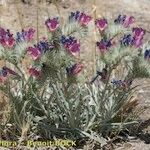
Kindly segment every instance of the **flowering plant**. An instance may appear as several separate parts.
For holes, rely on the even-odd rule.
[[[104,142],[99,135],[107,136],[109,132],[118,127],[122,129],[130,124],[136,123],[129,114],[128,110],[135,104],[132,98],[136,88],[133,84],[135,79],[140,78],[150,77],[150,48],[148,44],[143,44],[144,38],[146,30],[134,26],[135,19],[131,16],[121,15],[111,23],[105,18],[98,18],[95,20],[89,15],[83,12],[76,11],[71,13],[67,22],[64,24],[57,18],[48,18],[45,22],[48,32],[48,37],[43,38],[39,41],[34,42],[34,36],[35,30],[31,28],[17,33],[16,36],[10,33],[11,32],[0,27],[0,57],[6,64],[0,69],[0,89],[9,100],[10,104],[9,115],[1,125],[2,135],[8,138],[8,134],[13,137],[12,130],[17,140],[20,136],[23,141],[29,138],[44,138],[49,139],[55,137],[60,138],[64,137],[69,138],[77,138],[87,136],[101,143]],[[80,57],[80,51],[83,38],[88,35],[88,30],[91,26],[91,24],[95,25],[97,34],[99,41],[95,41],[96,49],[96,55],[94,59],[96,59],[96,72],[93,73],[93,78],[89,81],[87,77],[83,61]],[[8,123],[13,128],[7,131]],[[29,61],[26,63],[27,57]]]

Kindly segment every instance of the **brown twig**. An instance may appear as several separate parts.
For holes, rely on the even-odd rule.
[[[15,6],[17,11],[19,22],[22,30],[24,27],[23,20],[21,14],[23,13],[21,13],[19,8],[18,5],[18,1],[16,0],[15,2]]]
[[[39,27],[38,29],[39,25],[39,4],[37,0],[37,22],[36,26],[37,30],[37,43],[39,40]]]
[[[96,43],[95,46],[93,53],[93,74],[97,73],[96,72]],[[94,22],[96,19],[96,0],[93,0],[93,12]],[[94,26],[94,39],[95,37],[94,41],[96,42],[96,26]]]

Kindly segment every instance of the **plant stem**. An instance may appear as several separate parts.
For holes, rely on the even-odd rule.
[[[37,43],[39,40],[39,27],[38,29],[39,23],[39,5],[37,0],[37,22],[36,26],[37,30]]]
[[[106,95],[105,97],[105,95],[108,87],[111,74],[113,69],[111,67],[108,73],[108,78],[106,83],[105,86],[104,90],[102,94],[102,103],[104,99],[105,100]]]
[[[54,4],[56,8],[58,14],[60,18],[61,23],[63,26],[63,16],[62,18],[61,14],[58,3],[60,2],[54,1]]]
[[[93,74],[97,73],[96,72],[96,43],[95,45],[96,39],[96,26],[94,26],[94,39],[95,37],[94,41],[95,47],[93,53],[93,65],[94,63],[93,68]],[[93,0],[93,7],[95,7],[94,9],[95,9],[93,12],[94,22],[96,20],[96,0]]]

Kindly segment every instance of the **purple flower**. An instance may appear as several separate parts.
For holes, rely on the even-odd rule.
[[[134,27],[132,31],[135,38],[136,39],[143,39],[143,38],[145,34],[146,33],[144,29],[137,27],[135,29]]]
[[[104,18],[102,19],[97,19],[95,22],[95,23],[97,27],[100,31],[104,31],[108,25],[108,23],[106,19]]]
[[[70,36],[68,37],[62,36],[61,39],[62,45],[63,43],[64,49],[65,47],[67,51],[71,54],[75,56],[78,54],[79,54],[80,50],[80,44],[75,38]]]
[[[90,21],[91,21],[92,17],[84,13],[81,13],[79,19],[79,23],[83,26],[87,26]]]
[[[79,74],[82,70],[83,68],[83,64],[75,64],[70,67],[67,67],[66,70],[68,75],[75,75]]]
[[[42,55],[44,53],[48,51],[51,51],[54,47],[54,45],[50,43],[45,39],[42,40],[37,43],[38,44],[33,46],[35,47],[28,47],[27,52],[32,56],[33,60],[35,60],[39,59]]]
[[[49,19],[51,18],[47,19],[45,22],[45,24],[47,27],[51,32],[55,32],[58,28],[59,27],[59,23],[58,18]]]
[[[3,66],[1,70],[0,68],[0,82],[2,82],[6,81],[9,76],[10,75],[14,75],[20,77],[18,74],[19,73],[17,73],[11,69],[5,66]]]
[[[114,22],[117,24],[121,24],[125,27],[128,27],[135,22],[135,18],[133,16],[119,15],[117,18],[117,20],[116,18]]]
[[[142,41],[145,34],[145,30],[141,28],[135,27],[137,28],[133,28],[132,33],[133,31],[133,45],[136,47],[140,47],[142,45]]]
[[[17,32],[17,34],[16,41],[20,42],[25,41],[31,41],[33,39],[35,31],[33,28],[29,28],[28,30],[24,30],[23,28],[22,32]]]
[[[41,52],[39,48],[37,47],[29,47],[27,50],[27,51],[31,56],[33,59],[34,60],[36,60],[40,58],[41,56]]]
[[[148,50],[146,50],[144,54],[144,58],[147,60],[150,60],[150,49]]]
[[[110,40],[106,40],[102,39],[101,41],[96,43],[101,53],[104,54],[108,51],[108,47],[109,49],[112,45],[112,44]]]
[[[20,75],[11,69],[5,66],[3,66],[3,71],[4,69],[7,73],[13,75],[18,76]]]
[[[142,45],[142,41],[145,34],[145,30],[144,30],[141,28],[140,28],[136,27],[138,28],[133,28],[132,33],[134,34],[130,35],[132,34],[125,34],[121,40],[121,44],[125,46],[136,46],[134,47],[138,48]]]
[[[13,33],[12,35],[8,29],[6,30],[2,28],[0,28],[0,43],[1,43],[3,47],[10,48],[12,48],[15,44],[15,40],[13,36]]]
[[[39,78],[42,74],[41,70],[38,68],[31,66],[29,69],[29,74],[34,77]]]
[[[135,18],[132,16],[126,16],[125,20],[123,24],[123,26],[127,28],[128,27],[135,22]]]
[[[142,44],[142,39],[138,38],[137,39],[133,37],[133,45],[137,48],[139,48]]]
[[[91,21],[92,17],[82,12],[78,11],[74,12],[71,12],[71,15],[69,17],[69,21],[77,21],[81,24],[79,25],[86,26],[87,26],[90,21]]]

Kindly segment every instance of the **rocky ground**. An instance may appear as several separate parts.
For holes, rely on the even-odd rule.
[[[38,0],[29,0],[30,4],[24,3],[18,3],[18,0],[0,0],[0,26],[9,28],[12,32],[19,31],[23,28],[27,27],[31,27],[31,26],[35,28],[39,31],[37,36],[45,34],[46,36],[46,32],[44,24],[44,20],[49,16],[57,16],[58,14],[55,6],[44,2],[40,3],[37,3]],[[96,3],[97,11],[97,15],[102,16],[109,18],[115,18],[119,14],[126,14],[135,16],[137,21],[137,25],[142,27],[150,31],[150,0],[97,0]],[[129,142],[117,145],[115,149],[118,150],[150,150],[150,121],[147,121],[145,128],[144,127],[140,136],[139,134],[139,139],[130,140]],[[64,0],[59,7],[61,17],[66,17],[70,11],[79,10],[83,10],[90,13],[92,12],[93,1],[87,0]],[[143,113],[142,113],[140,117],[143,122],[150,119],[150,80],[139,80],[138,83],[143,83],[144,87],[139,90],[139,95],[138,97],[140,105],[139,106],[147,110]],[[89,63],[92,63],[91,58],[87,57],[92,55],[92,47],[89,45],[87,50],[86,45],[83,54],[85,50],[86,52],[85,57]],[[38,13],[38,18],[36,17]],[[150,37],[148,34],[147,37]]]

